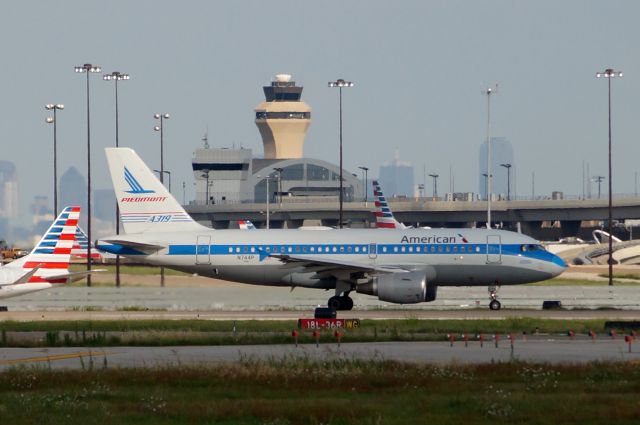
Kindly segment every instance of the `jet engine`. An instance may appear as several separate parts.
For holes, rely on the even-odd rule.
[[[427,273],[424,271],[411,271],[413,272],[387,274],[373,277],[372,281],[357,286],[356,292],[371,295],[378,296],[379,300],[401,304],[410,304],[428,301],[432,301],[436,300],[437,285],[427,283]]]

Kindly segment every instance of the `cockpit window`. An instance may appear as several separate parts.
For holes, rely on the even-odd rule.
[[[523,244],[525,245],[521,245],[520,249],[522,252],[531,251],[545,251],[544,247],[542,245],[534,244]]]

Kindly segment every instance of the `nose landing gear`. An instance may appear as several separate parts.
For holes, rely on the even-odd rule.
[[[491,300],[489,304],[490,311],[491,310],[500,310],[501,308],[501,303],[498,301],[497,296],[497,289],[498,289],[496,285],[492,285],[488,287],[489,295]]]

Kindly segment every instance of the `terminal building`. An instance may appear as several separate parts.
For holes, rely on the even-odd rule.
[[[271,202],[295,202],[303,197],[307,201],[338,201],[340,192],[339,167],[326,161],[304,157],[304,144],[306,132],[311,122],[311,108],[301,98],[303,87],[296,84],[288,74],[278,74],[269,86],[263,87],[265,99],[255,109],[255,122],[262,138],[264,153],[263,157],[254,157],[252,150],[243,148],[212,148],[207,137],[203,138],[204,146],[195,151],[192,165],[196,186],[196,205],[208,205],[230,203],[265,203],[267,199]],[[351,172],[343,170],[343,200],[348,201],[358,200],[364,196],[363,183]]]

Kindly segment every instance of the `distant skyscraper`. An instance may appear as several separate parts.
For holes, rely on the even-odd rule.
[[[410,162],[401,161],[397,152],[395,158],[391,161],[385,164],[380,167],[379,180],[387,198],[398,196],[403,196],[412,197],[414,194],[414,169]]]
[[[59,187],[59,209],[68,206],[81,206],[80,222],[86,227],[87,189],[86,181],[82,174],[74,167],[69,167],[60,178]]]
[[[500,195],[507,196],[508,184],[507,169],[500,164],[511,164],[510,187],[512,200],[514,195],[515,168],[513,147],[509,141],[503,137],[491,137],[492,144],[491,148],[492,157],[491,161],[492,165],[492,192],[495,196]],[[481,145],[479,152],[479,191],[482,199],[486,199],[487,195],[486,178],[483,174],[487,174],[487,144],[485,140]]]
[[[300,100],[303,87],[296,85],[295,81],[291,81],[291,75],[285,74],[278,74],[270,86],[263,87],[266,101],[259,104],[255,109],[255,122],[259,129],[263,142],[265,159],[281,159],[302,158],[305,135],[311,121],[311,109],[308,104]]]
[[[116,200],[114,192],[112,189],[97,189],[92,191],[93,193],[93,204],[94,208],[91,215],[95,215],[95,218],[105,221],[113,221],[115,226],[115,216]]]
[[[19,213],[18,196],[18,186],[17,175],[15,165],[11,162],[2,160],[0,163],[0,217],[9,218],[13,218],[17,217]]]

